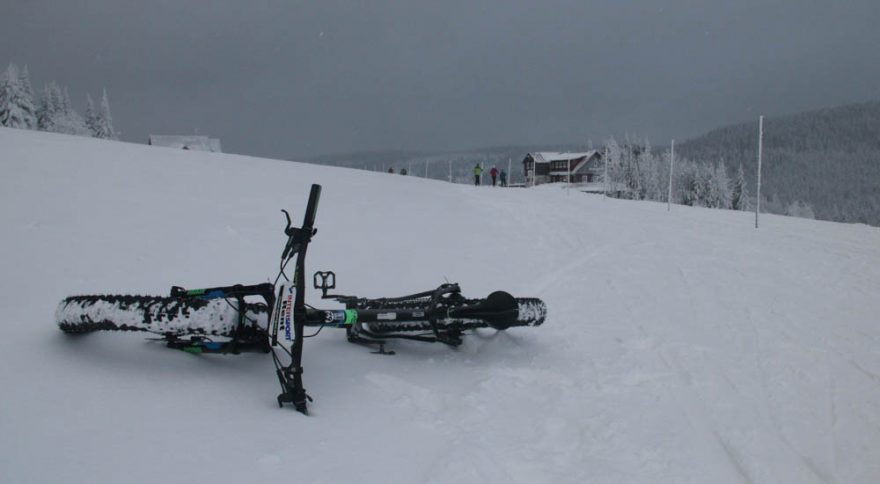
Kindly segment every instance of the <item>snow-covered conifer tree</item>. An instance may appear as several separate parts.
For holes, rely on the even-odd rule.
[[[30,79],[28,66],[24,66],[21,72],[21,77],[20,77],[23,96],[22,95],[20,105],[25,113],[26,122],[28,126],[28,129],[37,129],[36,103],[32,85]]]
[[[57,84],[53,83],[48,86],[44,92],[45,96],[40,108],[40,127],[46,131],[83,136],[90,136],[90,131],[82,117],[74,110],[68,93],[66,89],[62,90]]]
[[[664,199],[665,193],[662,188],[660,163],[657,157],[653,153],[647,139],[644,147],[638,158],[641,192],[640,196],[642,199],[659,201]]]
[[[740,164],[738,170],[736,178],[733,183],[731,198],[731,207],[735,210],[749,210],[750,208],[748,189],[744,177],[744,172],[742,164]]]
[[[674,194],[681,203],[685,205],[692,206],[697,205],[698,192],[697,187],[697,180],[696,165],[688,160],[683,158],[678,158],[676,162],[678,166],[675,173],[675,179],[674,184],[675,190]]]
[[[74,111],[73,110],[72,104],[68,89],[66,87],[62,89],[62,95],[61,99],[63,111],[68,112]]]
[[[6,70],[0,78],[0,126],[25,129],[33,129],[36,125],[35,111],[27,71],[21,73],[15,65],[10,63]]]
[[[694,163],[694,182],[693,186],[694,196],[694,206],[708,207],[711,196],[713,171],[708,164],[702,163]]]
[[[607,182],[609,187],[622,180],[622,153],[621,148],[613,137],[608,140],[605,143],[607,158],[607,174],[608,180],[604,180],[604,172],[603,175],[603,182]]]
[[[51,132],[54,131],[54,120],[62,110],[62,94],[59,86],[53,82],[44,86],[41,99],[38,106],[37,113],[38,129]]]
[[[113,127],[112,120],[112,116],[110,110],[109,102],[106,90],[105,88],[103,91],[100,107],[97,118],[97,128],[94,135],[99,138],[106,139],[117,140],[118,136]]]
[[[87,94],[87,102],[85,122],[92,136],[97,137],[98,131],[99,121],[97,112],[96,112],[93,100],[89,94]]]
[[[723,162],[718,161],[712,171],[712,179],[711,200],[709,206],[715,208],[721,208],[725,209],[730,208],[730,201],[732,197],[731,186],[730,180]]]

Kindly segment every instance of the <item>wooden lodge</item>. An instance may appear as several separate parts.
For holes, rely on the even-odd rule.
[[[602,157],[602,153],[596,150],[586,152],[572,153],[546,152],[535,152],[527,154],[522,163],[527,185],[536,185],[548,183],[567,182],[580,184],[597,182],[602,179],[602,175],[604,168]]]

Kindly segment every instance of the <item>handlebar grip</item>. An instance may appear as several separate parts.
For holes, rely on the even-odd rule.
[[[315,219],[322,188],[320,184],[312,184],[311,189],[302,227],[303,229],[308,230],[312,228]]]

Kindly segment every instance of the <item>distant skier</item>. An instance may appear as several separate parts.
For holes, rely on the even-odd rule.
[[[496,182],[498,174],[499,173],[497,168],[493,165],[490,171],[490,175],[492,179],[492,187],[496,186]]]
[[[507,173],[503,170],[501,170],[500,175],[500,184],[503,188],[507,186]]]
[[[475,176],[475,186],[479,186],[480,184],[480,180],[482,172],[482,168],[478,162],[475,166],[473,171]]]

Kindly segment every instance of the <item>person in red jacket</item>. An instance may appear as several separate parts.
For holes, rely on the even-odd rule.
[[[498,173],[497,167],[493,166],[490,171],[490,173],[492,180],[492,187],[496,186],[496,181]]]

